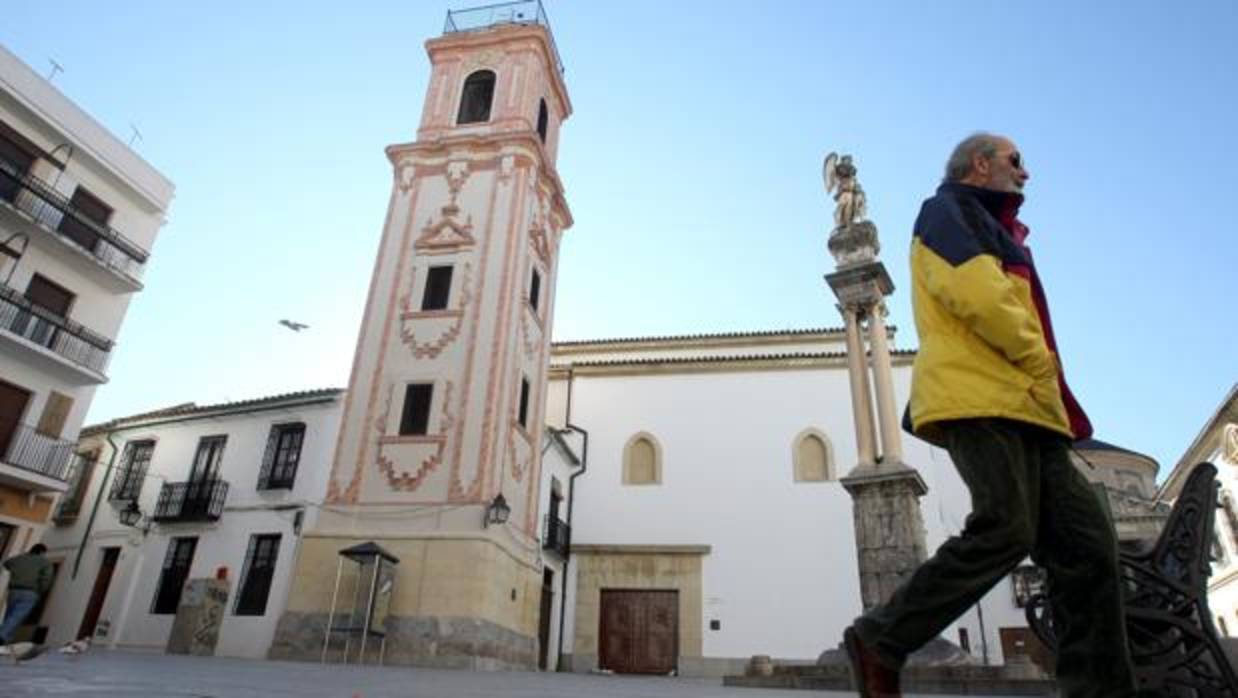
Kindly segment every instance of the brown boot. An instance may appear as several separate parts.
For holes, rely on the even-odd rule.
[[[872,651],[867,648],[851,626],[844,631],[844,641],[845,649],[850,660],[852,678],[856,688],[862,698],[901,698],[899,683],[899,671],[886,667]]]

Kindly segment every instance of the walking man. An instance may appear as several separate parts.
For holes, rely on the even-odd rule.
[[[4,562],[3,566],[10,574],[7,597],[3,622],[0,626],[0,647],[9,644],[20,625],[37,605],[41,597],[50,591],[53,579],[53,566],[44,555],[47,549],[42,543],[32,546],[28,553],[14,556]]]
[[[916,435],[946,449],[971,494],[972,510],[960,534],[946,541],[884,604],[869,610],[844,632],[844,643],[863,698],[900,697],[899,672],[907,656],[941,633],[1027,556],[1048,571],[1048,587],[1059,643],[1057,672],[1061,694],[1067,698],[1126,698],[1135,692],[1122,614],[1115,532],[1096,495],[1069,459],[1070,441],[1091,436],[1091,424],[1065,383],[1044,294],[1026,243],[1029,229],[1016,218],[1029,175],[1016,144],[1004,137],[979,132],[957,145],[947,164],[945,179],[935,196],[925,201],[915,224],[911,254],[914,312],[920,346],[915,362],[907,422]]]

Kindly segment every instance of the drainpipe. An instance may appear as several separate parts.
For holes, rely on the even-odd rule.
[[[586,472],[587,466],[589,432],[571,423],[571,402],[574,376],[573,367],[569,366],[568,373],[568,384],[567,407],[565,418],[566,431],[573,431],[581,435],[583,439],[580,460],[580,468],[569,477],[569,481],[567,501],[567,523],[569,530],[567,553],[565,557],[561,582],[560,616],[558,637],[557,662],[559,671],[564,671],[563,650],[566,610],[568,573],[571,563],[571,529],[573,516],[574,490],[575,480]]]
[[[112,438],[119,430],[107,431],[105,438],[113,450],[105,470],[88,519],[87,524],[77,551],[71,576],[71,580],[76,579],[87,542],[91,532],[112,471],[119,448]]]

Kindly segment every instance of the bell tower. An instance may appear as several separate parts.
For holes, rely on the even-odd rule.
[[[399,559],[385,620],[386,662],[468,668],[536,668],[541,575],[537,537],[541,442],[559,242],[572,220],[555,167],[560,127],[572,112],[554,40],[541,4],[535,0],[449,13],[444,34],[425,43],[432,70],[416,141],[386,148],[393,174],[390,199],[360,331],[324,507],[304,538],[288,603],[271,649],[271,657],[318,659],[330,610],[338,550],[371,540]]]

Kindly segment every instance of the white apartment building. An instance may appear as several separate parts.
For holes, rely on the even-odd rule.
[[[174,192],[173,184],[57,89],[0,46],[0,559],[25,551],[42,537],[57,495],[65,490],[75,464],[74,445],[96,388],[107,381],[107,368],[132,295],[142,290],[142,273]],[[42,609],[37,608],[29,623],[36,624]]]
[[[229,598],[215,650],[221,656],[264,658],[285,603],[303,528],[313,525],[324,497],[329,463],[338,431],[343,390],[325,389],[208,406],[187,404],[84,428],[79,448],[92,455],[64,499],[44,540],[59,571],[42,623],[50,628],[48,642],[59,644],[84,636],[108,647],[165,649],[186,579],[221,576],[229,581]]]

